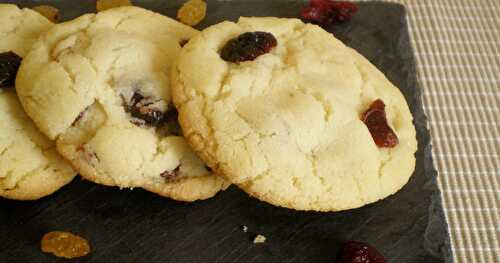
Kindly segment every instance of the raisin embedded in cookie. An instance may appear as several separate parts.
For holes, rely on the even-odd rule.
[[[197,31],[174,20],[138,7],[121,7],[82,16],[72,21],[57,25],[35,44],[33,49],[23,62],[18,74],[18,90],[21,101],[27,112],[42,131],[57,142],[58,151],[72,163],[83,177],[97,183],[124,188],[139,187],[177,200],[192,201],[211,197],[227,186],[224,180],[213,175],[189,148],[177,123],[177,114],[172,102],[169,80],[170,67],[181,50],[180,43],[196,35]]]
[[[16,5],[0,4],[0,64],[0,197],[19,200],[34,200],[49,195],[68,183],[77,175],[72,168],[56,151],[55,144],[39,132],[33,123],[26,114],[18,100],[15,90],[14,81],[22,57],[24,57],[38,37],[53,26],[47,19],[30,9],[19,9]]]
[[[172,71],[173,94],[183,132],[189,144],[212,169],[256,198],[280,206],[301,210],[334,211],[356,208],[376,201],[395,193],[407,182],[414,170],[417,144],[411,113],[401,92],[379,71],[356,51],[347,47],[332,35],[319,27],[293,19],[265,18],[242,18],[236,23],[224,22],[205,29],[203,33],[191,39],[182,51]]]

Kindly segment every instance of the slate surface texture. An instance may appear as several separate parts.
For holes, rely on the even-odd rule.
[[[357,240],[372,244],[384,254],[390,263],[452,262],[448,232],[436,178],[437,174],[432,161],[430,139],[421,100],[421,90],[417,80],[415,64],[407,27],[404,7],[396,4],[370,2],[360,4],[360,11],[351,22],[329,28],[338,38],[364,55],[382,71],[404,94],[414,115],[419,145],[416,170],[410,181],[400,192],[386,199],[356,210],[334,213],[299,212],[275,207],[251,198],[234,186],[210,200],[188,204],[172,201],[138,189],[131,191],[99,186],[78,179],[54,195],[35,202],[21,202],[0,200],[0,262],[68,262],[40,252],[40,240],[44,233],[56,230],[70,231],[89,239],[93,253],[75,262],[266,262],[286,263],[311,262],[333,262],[343,240]],[[263,16],[298,17],[304,1],[288,1],[242,0],[238,1],[208,1],[208,15],[198,29],[225,20],[235,20],[240,16]],[[1,1],[27,6],[49,3],[60,8],[62,20],[67,20],[94,10],[95,1]],[[182,1],[165,1],[143,0],[134,4],[174,17]],[[255,245],[251,242],[257,233],[267,237],[266,243]],[[242,231],[243,224],[249,228],[247,233]]]

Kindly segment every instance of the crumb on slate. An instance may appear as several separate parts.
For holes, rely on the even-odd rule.
[[[266,241],[266,237],[260,234],[259,234],[254,238],[253,243],[256,244],[265,243]]]
[[[243,232],[247,233],[248,231],[248,227],[245,225],[244,224],[241,228]]]

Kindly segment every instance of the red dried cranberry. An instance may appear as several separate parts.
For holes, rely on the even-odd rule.
[[[388,125],[386,115],[384,102],[379,99],[372,103],[369,109],[362,115],[362,120],[368,128],[375,142],[378,147],[393,147],[397,145],[399,141],[397,136],[390,126]]]
[[[349,241],[344,243],[344,245],[335,263],[386,263],[384,256],[373,247],[365,243],[353,241]]]
[[[221,58],[227,61],[237,63],[245,61],[251,61],[264,54],[270,52],[273,48],[277,46],[277,40],[271,33],[263,32],[247,32],[242,34],[236,38],[229,40],[223,48],[221,52]]]
[[[132,123],[139,124],[143,124],[151,126],[157,126],[161,125],[164,121],[166,116],[165,112],[158,109],[154,106],[157,101],[152,98],[148,96],[144,96],[135,90],[129,102],[125,101],[126,106],[125,107],[126,111],[130,113],[133,117],[137,119]]]
[[[178,179],[178,178],[180,174],[180,164],[178,167],[173,170],[169,171],[167,170],[160,174],[160,176],[164,178],[165,180],[169,181],[173,180]]]
[[[15,82],[16,75],[21,63],[22,58],[13,52],[5,52],[0,54],[0,87],[13,87]]]
[[[342,23],[351,19],[354,14],[358,11],[358,7],[355,3],[344,1],[322,0],[311,0],[308,6],[303,9],[301,15],[305,20],[325,26],[329,25],[334,24]]]

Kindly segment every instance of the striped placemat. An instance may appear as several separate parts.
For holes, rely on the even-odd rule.
[[[455,261],[471,263],[479,262],[492,263],[500,262],[500,76],[500,0],[391,0],[405,5],[408,12],[408,20],[412,43],[416,57],[420,83],[422,84],[424,108],[429,119],[429,125],[432,136],[434,157],[439,173],[439,182],[443,195],[445,211],[449,225]]]

